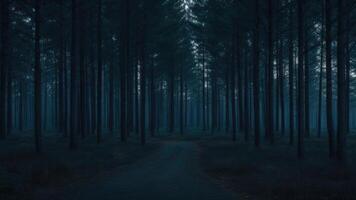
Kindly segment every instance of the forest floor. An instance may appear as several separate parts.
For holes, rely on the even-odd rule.
[[[296,156],[296,146],[288,146],[288,142],[279,138],[273,146],[266,144],[262,145],[260,149],[254,148],[253,142],[247,144],[239,139],[237,142],[228,141],[227,138],[208,138],[197,141],[200,147],[201,157],[201,165],[206,172],[228,188],[243,196],[243,199],[284,200],[352,200],[356,199],[356,138],[354,134],[348,138],[348,156],[347,164],[343,165],[336,161],[328,159],[328,153],[327,138],[318,139],[314,138],[306,139],[305,144],[305,159],[299,161]]]
[[[78,149],[74,151],[68,150],[68,140],[59,135],[50,133],[45,135],[51,135],[43,139],[43,152],[40,156],[34,153],[33,139],[32,134],[15,134],[10,136],[5,140],[0,142],[1,149],[0,156],[0,200],[28,200],[35,199],[36,191],[40,190],[49,191],[75,182],[88,180],[103,173],[121,166],[125,166],[140,160],[159,149],[160,143],[151,140],[149,144],[143,147],[138,143],[136,139],[131,139],[126,143],[122,143],[118,137],[110,136],[106,136],[103,140],[102,144],[96,144],[95,137],[90,136],[80,141]]]
[[[134,136],[126,143],[119,142],[119,138],[106,136],[102,144],[97,145],[93,135],[81,141],[78,150],[69,152],[67,139],[54,135],[50,137],[44,138],[44,154],[36,155],[33,150],[33,138],[22,135],[12,135],[5,141],[0,141],[1,150],[0,155],[0,200],[11,200],[17,199],[22,200],[109,200],[113,199],[128,200],[153,199],[160,200],[193,200],[197,199],[214,200],[246,199],[261,200],[356,200],[356,135],[354,134],[348,138],[348,156],[347,164],[343,165],[336,161],[328,159],[327,142],[326,138],[319,139],[315,138],[306,139],[305,146],[305,159],[299,161],[296,156],[296,147],[288,145],[288,141],[278,138],[273,146],[264,143],[259,150],[254,147],[252,140],[248,143],[241,141],[233,142],[228,134],[204,134],[191,132],[184,135],[161,136],[153,139],[149,139],[147,145],[143,147],[139,144],[138,138]]]

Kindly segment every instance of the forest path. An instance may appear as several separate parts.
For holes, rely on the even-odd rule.
[[[198,147],[194,142],[184,141],[164,141],[162,147],[158,151],[146,158],[133,164],[128,165],[103,174],[84,183],[75,183],[62,190],[59,194],[55,194],[50,199],[81,200],[137,200],[144,199],[167,200],[197,200],[201,199],[208,200],[225,200],[236,199],[233,193],[226,190],[216,183],[203,172],[199,166],[198,153]]]

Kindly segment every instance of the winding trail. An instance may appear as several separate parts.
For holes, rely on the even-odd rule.
[[[192,142],[185,141],[173,142],[163,142],[162,147],[156,152],[144,159],[135,163],[103,174],[84,183],[76,183],[67,187],[53,198],[51,199],[80,200],[139,200],[143,199],[152,200],[223,200],[237,199],[232,193],[224,189],[201,171],[198,161],[198,146]]]

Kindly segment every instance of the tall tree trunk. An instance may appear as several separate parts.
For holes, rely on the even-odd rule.
[[[324,36],[325,28],[324,30],[325,16],[325,5],[324,0],[322,1],[321,18],[322,23],[321,21],[320,43],[321,47],[320,48],[320,66],[319,71],[320,69],[319,76],[319,81],[318,106],[318,113],[317,132],[318,138],[322,137],[321,136],[321,126],[322,108],[322,93],[323,87],[322,89],[323,83],[322,85],[323,79],[323,74],[324,56],[324,43],[325,39]]]
[[[9,45],[9,23],[10,25],[9,18],[9,0],[3,0],[1,3],[1,36],[0,69],[0,139],[4,139],[6,136],[7,131],[6,128],[6,88],[7,70],[9,70],[9,59],[8,52],[10,48]]]
[[[297,145],[298,153],[298,158],[301,158],[300,159],[304,157],[304,143],[305,123],[305,103],[304,78],[305,73],[304,72],[304,58],[303,60],[304,54],[304,16],[304,0],[299,0],[297,1],[298,13],[298,147]]]
[[[60,39],[59,49],[58,70],[59,76],[59,80],[58,84],[59,92],[59,97],[58,101],[59,105],[58,116],[58,124],[59,132],[61,132],[65,131],[64,126],[64,122],[65,118],[64,115],[65,111],[64,106],[64,96],[65,98],[64,91],[64,63],[65,59],[64,36],[64,16],[63,12],[64,2],[65,1],[61,0],[59,5],[60,7],[59,21],[60,31],[59,41]]]
[[[309,73],[310,75],[309,57],[309,53],[308,36],[308,32],[306,22],[304,25],[304,35],[305,33],[304,40],[304,71],[305,75],[304,80],[304,89],[305,95],[304,93],[305,101],[305,135],[306,137],[310,137],[310,108],[309,104],[310,100],[309,95],[310,97],[309,91],[310,85],[309,87],[310,78]],[[304,10],[304,15],[306,14],[305,9]],[[306,5],[304,5],[304,9],[305,7],[306,9]]]
[[[150,132],[151,136],[155,136],[156,124],[156,96],[155,89],[154,64],[153,56],[152,58],[152,63],[150,69],[150,95],[151,99],[150,112]]]
[[[294,140],[294,55],[293,28],[293,17],[294,19],[293,9],[291,5],[289,12],[289,39],[288,43],[289,45],[288,49],[289,53],[288,52],[289,80],[289,144],[293,146]],[[291,2],[292,0],[288,1]]]
[[[283,40],[281,39],[279,43],[280,43],[279,46],[280,51],[279,54],[279,76],[280,80],[279,87],[280,100],[281,110],[281,135],[283,136],[285,132],[285,110],[284,93],[284,71],[283,54]]]
[[[334,147],[334,136],[333,115],[332,102],[333,97],[332,92],[332,58],[331,45],[332,41],[331,34],[331,0],[325,0],[325,39],[326,67],[326,106],[327,124],[327,128],[329,144],[329,157],[334,157],[335,152]]]
[[[173,133],[174,129],[174,72],[170,72],[169,79],[169,83],[168,94],[169,98],[168,121],[168,127],[169,133]],[[175,68],[173,67],[174,68],[170,70],[172,70]],[[173,64],[174,66],[174,63]]]
[[[12,94],[12,72],[10,68],[8,68],[7,73],[8,73],[7,78],[7,131],[6,135],[10,135],[12,131],[13,117],[12,109],[13,105]]]
[[[266,84],[267,84],[266,89],[266,110],[265,125],[266,131],[265,129],[266,136],[270,141],[273,145],[274,141],[273,126],[273,107],[272,98],[273,92],[272,94],[273,74],[273,45],[274,47],[273,36],[274,32],[273,27],[274,27],[273,22],[274,18],[273,13],[273,0],[268,0],[268,65],[266,71],[267,71]]]
[[[26,101],[25,100],[25,87],[24,89],[25,85],[24,80],[22,77],[19,82],[20,86],[19,84],[20,95],[19,110],[19,130],[21,133],[24,129],[24,105]]]
[[[109,72],[110,70],[109,79],[109,108],[108,112],[109,116],[108,115],[109,124],[108,122],[109,127],[109,131],[112,135],[114,131],[114,59],[114,47],[111,48],[113,48],[112,51],[110,67]]]
[[[241,54],[241,40],[239,30],[237,30],[236,47],[236,55],[237,53],[236,59],[237,77],[237,81],[238,99],[238,104],[239,126],[239,130],[242,131],[245,129],[244,126],[244,119],[243,112],[244,114],[243,104],[242,85],[242,78],[241,71],[242,73]]]
[[[202,115],[203,125],[203,131],[206,131],[206,91],[205,84],[206,86],[205,73],[205,54],[204,43],[203,46],[203,57],[202,61],[203,67],[203,80],[202,84],[203,84],[202,88],[203,94],[202,93],[203,103]]]
[[[101,141],[102,137],[102,93],[103,88],[102,83],[103,76],[102,71],[103,71],[102,62],[102,13],[102,0],[98,0],[97,9],[97,59],[98,69],[97,74],[98,72],[97,95],[97,135],[96,133],[97,138],[96,138],[98,145]]]
[[[232,137],[233,141],[236,141],[236,133],[237,129],[236,122],[236,108],[235,93],[235,89],[236,87],[235,82],[236,84],[235,78],[236,70],[235,59],[236,61],[235,56],[237,56],[235,53],[237,47],[235,45],[238,43],[234,42],[232,44],[232,50],[231,69],[231,74],[230,81],[231,87],[230,85],[231,91],[231,108],[232,120],[231,118],[232,124]],[[233,37],[233,42],[236,38]]]
[[[138,80],[139,72],[137,55],[136,55],[134,64],[135,70],[135,131],[137,135],[139,131],[139,91],[139,82]]]
[[[259,86],[259,66],[259,38],[260,20],[259,11],[260,13],[259,6],[259,0],[255,0],[255,21],[253,39],[253,55],[254,59],[253,63],[254,71],[253,82],[254,110],[254,124],[255,142],[255,146],[258,147],[260,146],[260,111]]]
[[[72,0],[72,28],[71,55],[71,76],[70,103],[70,112],[71,110],[70,119],[70,141],[69,146],[71,150],[73,150],[77,148],[76,134],[76,122],[77,124],[76,115],[76,110],[75,112],[76,104],[76,79],[77,75],[76,68],[77,49],[76,45],[77,35],[76,31],[77,32],[76,28],[77,24],[77,2],[76,0]]]
[[[349,43],[350,43],[351,22],[350,17],[351,11],[347,11],[346,18],[346,24],[347,30],[345,30],[346,32],[346,40],[345,44],[346,58],[346,99],[346,130],[347,128],[346,133],[347,135],[350,131],[350,78],[351,56]],[[346,7],[349,8],[349,6]]]
[[[85,8],[85,2],[81,1],[80,7],[78,8],[80,12],[79,12],[81,22],[79,25],[79,30],[80,34],[79,41],[79,66],[80,76],[79,74],[80,79],[80,83],[79,90],[80,88],[79,95],[79,99],[78,114],[80,115],[78,119],[79,121],[79,131],[82,138],[84,138],[86,133],[85,128],[86,115],[85,110],[85,71],[86,73],[85,64],[85,17],[86,17],[84,12]]]
[[[42,138],[41,137],[42,131],[41,116],[42,118],[41,109],[41,96],[42,98],[41,91],[41,59],[40,61],[41,56],[40,41],[41,37],[40,36],[41,14],[41,0],[36,0],[35,3],[35,66],[34,70],[35,90],[35,105],[34,103],[35,111],[35,130],[34,128],[35,136],[35,149],[38,154],[42,151],[42,141],[41,143]]]
[[[345,154],[346,154],[345,149],[347,125],[346,120],[346,113],[347,115],[346,108],[347,108],[346,103],[346,95],[347,97],[346,90],[347,92],[346,85],[347,87],[346,78],[346,44],[347,46],[346,25],[345,14],[347,9],[346,8],[346,2],[348,1],[342,0],[338,0],[338,11],[337,20],[338,22],[337,35],[337,92],[338,99],[337,106],[337,113],[338,111],[337,120],[337,125],[338,123],[337,130],[337,158],[342,161],[346,159]]]
[[[121,59],[120,76],[121,74],[120,83],[120,99],[121,97],[120,104],[120,117],[121,121],[120,126],[121,141],[125,142],[126,141],[127,131],[127,112],[126,114],[127,108],[126,96],[127,88],[126,84],[127,80],[127,73],[129,54],[130,45],[129,41],[130,27],[130,1],[128,0],[124,0],[123,3],[122,8],[125,10],[121,13],[123,14],[122,19],[122,32],[121,36],[122,36],[120,44],[121,50]]]
[[[141,143],[143,146],[146,142],[145,128],[146,122],[145,117],[146,119],[146,105],[145,107],[146,101],[146,49],[145,45],[146,40],[145,36],[146,26],[144,21],[144,23],[142,32],[141,61],[140,82],[141,96],[140,101],[141,99],[140,108],[140,129]],[[144,20],[146,16],[144,13]]]
[[[244,68],[244,105],[245,109],[244,116],[245,122],[244,126],[245,130],[244,129],[245,134],[244,135],[245,141],[248,141],[249,137],[250,127],[250,114],[249,94],[249,69],[247,59],[248,56],[247,49],[246,47],[244,54],[245,61]]]
[[[183,76],[183,65],[181,65],[180,76],[180,134],[183,135],[184,127],[184,112],[183,114],[184,106],[184,86],[183,81],[184,83]]]
[[[230,97],[229,91],[230,89],[229,84],[230,86],[229,79],[229,71],[230,70],[226,69],[225,74],[225,132],[227,133],[229,132],[229,128],[230,124],[229,125],[230,120],[229,118],[230,114],[229,109],[229,95]]]

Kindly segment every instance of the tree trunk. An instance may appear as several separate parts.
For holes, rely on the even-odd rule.
[[[297,1],[298,13],[298,147],[297,145],[298,152],[298,158],[301,158],[300,159],[304,157],[304,143],[305,123],[305,105],[304,100],[305,102],[304,79],[304,58],[303,60],[304,52],[304,17],[303,19],[304,11],[304,0],[299,0]]]
[[[202,85],[203,83],[202,89],[203,95],[202,93],[203,103],[202,115],[203,125],[203,131],[206,131],[206,90],[205,86],[206,82],[205,77],[205,50],[203,45],[203,62],[202,60],[203,68],[203,80]]]
[[[59,80],[58,84],[59,96],[58,101],[59,107],[58,112],[58,128],[59,132],[61,132],[65,131],[64,126],[64,122],[65,118],[64,115],[65,111],[64,106],[64,78],[64,64],[65,59],[64,36],[64,17],[63,10],[64,4],[63,0],[61,0],[60,3],[60,13],[59,20],[60,32],[59,41],[60,39],[59,50],[58,66]]]
[[[181,65],[180,76],[180,122],[179,120],[180,124],[180,134],[183,135],[184,127],[184,112],[183,114],[184,106],[184,86],[183,81],[184,83],[183,76],[183,65]]]
[[[150,133],[152,137],[155,136],[156,124],[156,96],[155,89],[154,64],[153,56],[152,59],[152,63],[150,69],[150,96],[151,98],[150,113]]]
[[[112,135],[114,131],[114,59],[114,47],[111,48],[113,48],[111,58],[111,62],[109,68],[110,66],[109,72],[110,70],[109,79],[109,111],[108,109],[109,115],[108,117],[109,123],[108,122],[109,127],[109,131]]]
[[[232,47],[232,51],[231,68],[231,74],[230,81],[231,87],[230,85],[231,91],[231,108],[232,120],[231,118],[232,124],[232,137],[233,141],[236,141],[236,133],[237,129],[236,124],[236,108],[235,93],[235,89],[236,87],[235,82],[236,84],[235,77],[236,68],[235,61],[235,50],[239,47],[234,46],[238,43],[234,42],[233,41]],[[232,40],[234,41],[234,39]]]
[[[3,0],[1,3],[2,8],[1,9],[1,38],[0,71],[0,139],[4,139],[6,136],[7,131],[6,128],[6,88],[7,70],[11,70],[9,68],[8,62],[9,64],[9,59],[8,52],[10,48],[9,45],[9,23],[10,25],[9,18],[9,0]]]
[[[274,27],[273,22],[273,2],[272,0],[268,0],[268,65],[266,71],[267,69],[266,85],[267,83],[266,90],[266,115],[265,120],[266,136],[270,141],[273,145],[274,141],[273,126],[273,107],[272,98],[273,92],[272,94],[273,74],[273,45],[274,47],[273,36],[274,32],[273,27]]]
[[[120,117],[121,121],[120,126],[121,141],[124,142],[126,141],[127,131],[127,117],[126,113],[127,109],[126,94],[127,90],[126,84],[127,78],[127,73],[130,45],[129,47],[130,21],[130,1],[128,0],[124,0],[123,3],[122,8],[125,10],[121,13],[123,14],[122,19],[122,29],[121,36],[122,36],[120,44],[121,50],[121,59],[120,76],[121,74],[120,83],[120,99],[121,97],[120,104]]]
[[[249,66],[247,60],[248,55],[247,50],[246,48],[245,50],[245,55],[244,76],[244,106],[246,110],[245,109],[244,116],[245,122],[244,126],[245,130],[244,129],[245,134],[244,135],[245,141],[248,141],[249,137],[250,127],[250,115],[249,92]]]
[[[260,107],[259,102],[260,104],[259,95],[259,66],[259,38],[260,20],[259,11],[260,13],[259,6],[259,0],[255,0],[255,24],[253,38],[253,63],[254,73],[253,80],[254,112],[254,124],[255,142],[255,146],[258,147],[260,146]]]
[[[323,0],[322,3],[322,7],[321,11],[322,15],[321,29],[320,36],[321,40],[320,55],[320,66],[319,71],[320,69],[319,78],[319,90],[318,97],[319,95],[318,102],[318,116],[317,133],[319,139],[321,136],[321,126],[322,108],[322,93],[323,87],[322,89],[323,83],[322,85],[323,79],[323,73],[324,55],[324,42],[325,40],[324,35],[325,11],[325,4]]]
[[[97,135],[96,133],[97,138],[96,138],[98,145],[101,141],[102,137],[102,89],[103,91],[102,82],[103,75],[102,73],[103,69],[102,64],[102,17],[102,0],[98,0],[97,11],[97,51],[98,69],[97,74],[98,72],[97,95]]]
[[[305,95],[304,93],[305,101],[305,135],[306,137],[310,137],[310,108],[309,104],[310,100],[309,96],[309,91],[310,85],[309,87],[310,78],[309,73],[310,75],[309,62],[309,53],[308,36],[308,32],[306,24],[304,24],[304,30],[305,34],[304,43],[304,67],[305,65],[304,71],[305,75],[304,80],[304,89]],[[304,16],[306,13],[304,9],[304,11]],[[306,8],[306,5],[304,5],[304,8]]]
[[[169,85],[168,92],[169,99],[168,120],[169,118],[168,127],[169,133],[173,133],[174,129],[174,73],[172,72],[170,72],[169,79]],[[174,68],[170,70],[172,70],[175,68],[173,67]],[[174,63],[173,64],[174,66]]]
[[[85,110],[85,85],[86,87],[85,78],[85,74],[86,70],[85,63],[85,23],[85,18],[84,9],[85,3],[86,2],[82,1],[81,2],[80,8],[78,8],[80,11],[80,19],[81,23],[79,25],[79,30],[81,37],[79,37],[79,60],[80,82],[79,103],[78,109],[79,119],[79,131],[82,139],[83,138],[84,138],[86,133],[85,128],[86,115]]]
[[[40,60],[41,56],[40,41],[41,37],[40,36],[41,14],[41,0],[36,0],[35,3],[35,66],[34,70],[35,90],[35,105],[34,103],[35,111],[35,130],[34,128],[35,134],[35,149],[37,153],[41,153],[42,149],[42,141],[41,143],[42,138],[41,133],[42,135],[42,127],[41,120],[42,122],[41,116],[42,118],[41,109],[41,96],[42,98],[41,91],[41,62]]]
[[[290,7],[289,14],[289,42],[288,40],[289,45],[288,49],[289,53],[288,57],[289,75],[289,144],[293,146],[294,140],[294,51],[293,32],[293,20],[294,16],[293,13],[293,9],[294,8]],[[290,0],[291,3],[292,0]]]
[[[346,103],[346,98],[347,94],[346,93],[347,89],[346,88],[347,84],[346,81],[346,48],[347,42],[346,44],[347,39],[346,34],[346,22],[345,18],[346,8],[346,0],[338,0],[338,12],[337,19],[338,23],[337,34],[337,94],[338,98],[337,105],[337,113],[338,111],[337,120],[337,125],[338,123],[337,130],[337,156],[338,160],[344,161],[346,159],[345,154],[346,154],[345,149],[347,125],[346,120],[346,113],[347,115],[346,108],[347,108]]]
[[[331,45],[332,41],[331,34],[331,0],[325,0],[325,39],[326,67],[326,106],[327,124],[327,128],[329,144],[329,157],[334,157],[335,152],[334,147],[334,132],[332,103],[333,99],[332,90],[332,54],[331,50],[332,46]]]
[[[145,129],[146,119],[145,121],[146,115],[146,105],[145,107],[146,99],[146,59],[145,38],[145,34],[146,28],[144,24],[143,27],[142,35],[141,58],[141,69],[140,73],[141,77],[140,82],[141,96],[140,101],[141,99],[140,114],[140,129],[141,143],[143,146],[146,142]]]
[[[76,115],[75,109],[76,107],[76,79],[77,75],[76,68],[76,59],[77,55],[76,51],[77,49],[76,45],[77,35],[76,31],[77,21],[77,2],[76,0],[72,0],[72,27],[71,56],[71,77],[70,104],[70,112],[71,110],[70,119],[70,141],[69,146],[71,150],[73,150],[77,148],[76,134],[76,122],[77,124]]]

